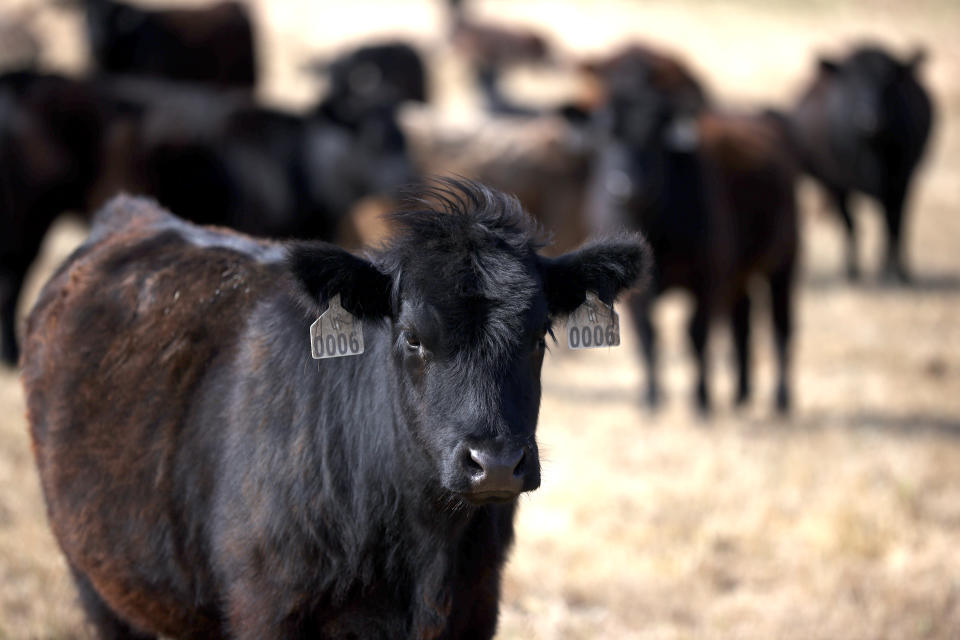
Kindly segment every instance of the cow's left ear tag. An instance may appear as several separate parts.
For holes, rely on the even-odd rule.
[[[330,298],[327,310],[323,312],[311,326],[310,331],[311,354],[313,359],[322,359],[362,354],[364,350],[364,344],[361,321],[344,309],[340,302],[340,293]]]
[[[620,336],[619,317],[612,305],[607,305],[600,300],[594,292],[587,292],[585,301],[572,313],[567,318],[566,326],[568,345],[570,349],[577,349],[620,346]]]

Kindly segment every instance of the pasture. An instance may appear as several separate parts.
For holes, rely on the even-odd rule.
[[[835,216],[824,213],[819,192],[807,183],[802,188],[802,252],[793,371],[795,408],[791,417],[779,420],[772,412],[772,343],[765,313],[757,315],[755,398],[749,409],[734,410],[728,332],[718,331],[712,344],[716,409],[712,419],[699,418],[691,406],[693,366],[683,325],[690,301],[670,295],[655,308],[662,335],[663,408],[653,415],[641,404],[641,370],[627,321],[620,349],[576,353],[554,344],[544,366],[544,394],[538,433],[543,464],[543,488],[522,498],[516,540],[506,571],[498,639],[719,638],[956,638],[960,631],[960,263],[960,47],[956,37],[960,6],[946,0],[919,2],[706,2],[500,2],[477,2],[480,15],[543,27],[569,55],[599,53],[634,35],[682,53],[723,105],[789,105],[812,72],[816,52],[838,53],[853,39],[876,36],[902,53],[923,42],[930,56],[921,74],[934,95],[938,114],[932,144],[917,183],[907,220],[907,254],[916,282],[905,288],[877,284],[882,222],[870,203],[855,202],[862,243],[863,282],[849,286],[843,274],[841,228]],[[66,568],[48,528],[27,435],[22,394],[15,372],[0,370],[0,638],[86,638]],[[317,86],[296,68],[308,54],[328,52],[371,35],[404,35],[430,47],[426,33],[443,23],[440,2],[356,2],[334,8],[327,3],[252,1],[265,60],[263,98],[287,104],[305,104]],[[82,69],[78,21],[65,14],[43,12],[37,22],[48,45],[45,62],[60,69]],[[49,238],[27,293],[32,300],[44,278],[83,236],[83,229],[66,218]],[[439,64],[439,104],[466,118],[472,105],[462,90],[464,70],[437,48],[430,58]],[[544,72],[521,72],[510,78],[511,88],[535,101],[565,92],[565,81]]]

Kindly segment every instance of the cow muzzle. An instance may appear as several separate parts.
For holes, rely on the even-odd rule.
[[[496,450],[479,447],[469,447],[463,459],[463,465],[469,479],[469,487],[464,495],[470,501],[477,504],[513,501],[521,492],[537,487],[530,486],[533,453],[526,447]]]

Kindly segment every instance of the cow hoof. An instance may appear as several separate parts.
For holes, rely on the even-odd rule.
[[[911,278],[903,266],[893,261],[886,263],[881,274],[881,278],[883,282],[893,285],[902,284],[910,284]]]
[[[781,415],[785,415],[790,412],[791,404],[790,395],[786,388],[781,388],[777,389],[776,398],[776,410]]]
[[[4,364],[11,368],[15,368],[18,364],[19,354],[16,344],[8,345],[5,343],[0,354],[0,360]]]
[[[848,264],[846,270],[846,275],[848,282],[854,283],[860,281],[860,271],[857,265],[854,263],[852,264]]]
[[[644,401],[648,409],[652,411],[656,411],[660,408],[662,401],[662,396],[657,386],[649,386],[645,394]]]
[[[750,392],[749,388],[745,387],[739,388],[735,397],[734,402],[736,407],[741,408],[745,406],[748,402],[750,397]]]
[[[702,417],[706,417],[710,415],[711,411],[711,404],[708,395],[701,390],[698,390],[695,401],[695,406],[698,414]]]

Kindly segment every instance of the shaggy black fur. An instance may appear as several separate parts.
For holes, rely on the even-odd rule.
[[[648,264],[645,244],[635,236],[551,260],[539,257],[533,228],[515,200],[475,183],[446,180],[427,194],[416,208],[395,215],[401,231],[391,245],[368,260],[323,243],[271,243],[183,223],[145,200],[116,200],[97,221],[93,237],[45,288],[29,320],[23,365],[32,432],[52,527],[76,576],[90,618],[105,637],[253,638],[490,638],[496,629],[501,570],[511,542],[517,495],[540,485],[540,470],[535,436],[540,398],[540,371],[548,326],[591,288],[611,298],[639,277]],[[359,356],[312,361],[307,328],[332,295],[340,293],[345,308],[362,318],[366,352]],[[509,460],[508,477],[491,491],[484,475],[489,461]]]

